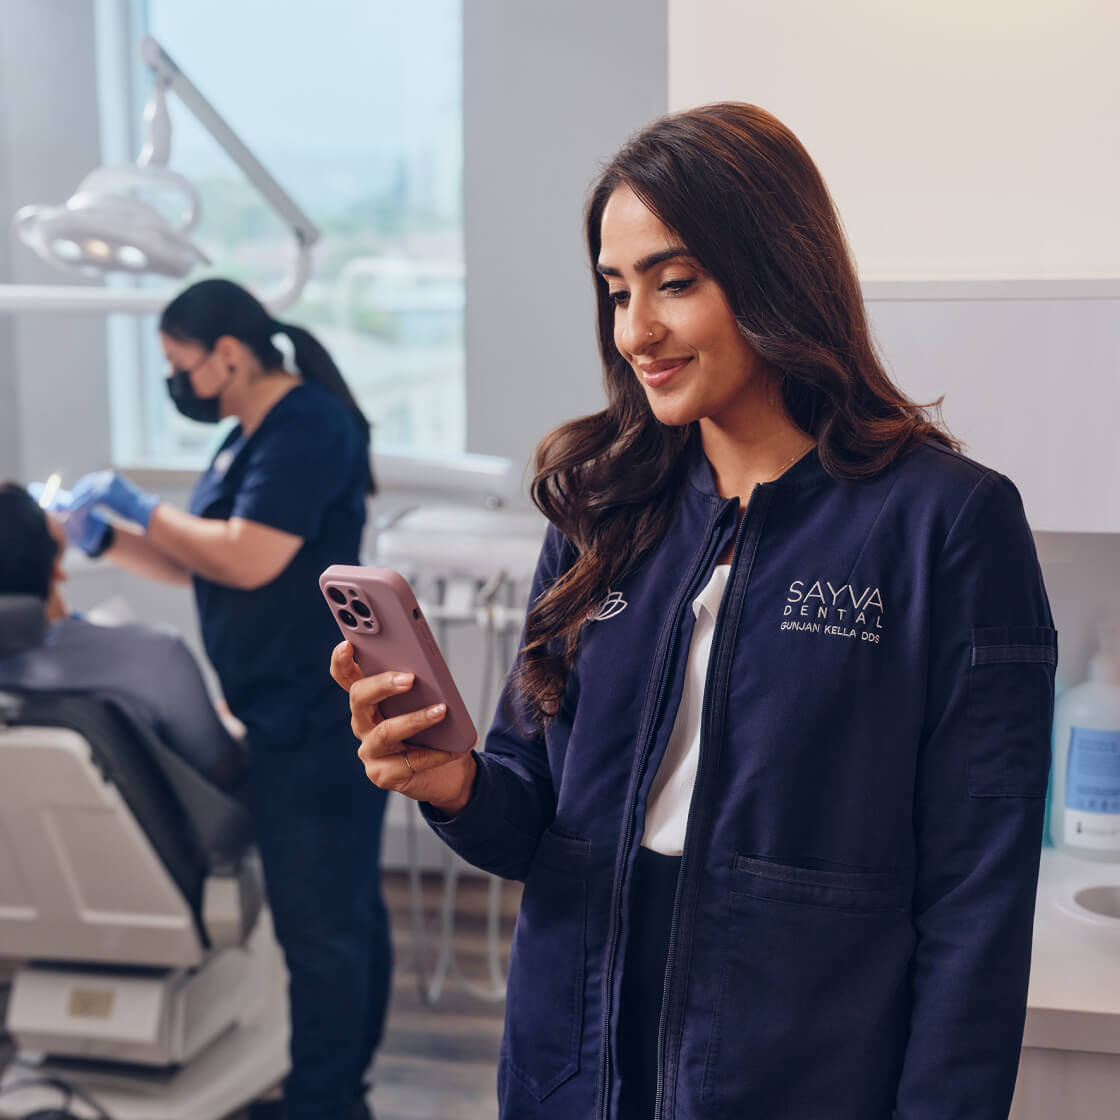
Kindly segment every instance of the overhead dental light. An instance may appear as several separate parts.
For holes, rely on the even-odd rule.
[[[74,195],[63,205],[29,205],[18,210],[14,223],[19,238],[43,259],[58,268],[92,274],[113,271],[184,278],[197,264],[210,264],[209,258],[189,238],[199,218],[199,199],[190,181],[168,168],[171,125],[165,97],[166,80],[160,76],[144,111],[145,144],[135,163],[97,169],[83,179]],[[178,199],[178,212],[174,221],[165,211],[168,198]],[[164,209],[144,199],[163,199]]]
[[[126,166],[98,169],[87,176],[64,206],[25,206],[16,215],[16,230],[21,240],[49,263],[59,268],[93,274],[106,271],[185,277],[197,264],[210,264],[209,258],[187,236],[197,221],[197,201],[193,187],[183,177],[165,169]],[[130,192],[134,189],[174,188],[190,202],[192,218],[175,228],[160,210]]]
[[[151,36],[140,43],[140,55],[157,80],[144,112],[144,146],[135,163],[96,169],[82,180],[73,196],[63,205],[26,205],[17,212],[14,227],[21,241],[54,267],[89,275],[116,273],[181,278],[211,261],[190,237],[199,220],[199,196],[189,180],[169,168],[171,126],[165,92],[173,91],[292,230],[297,245],[293,264],[284,286],[274,293],[261,293],[262,300],[275,314],[295,302],[310,273],[310,251],[320,232]],[[169,297],[165,290],[44,285],[0,285],[0,311],[67,310],[148,312],[160,309]]]

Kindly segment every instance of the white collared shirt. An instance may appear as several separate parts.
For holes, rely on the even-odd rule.
[[[730,564],[716,565],[709,581],[693,602],[692,607],[696,620],[692,635],[682,692],[669,742],[654,780],[648,800],[642,846],[663,854],[678,856],[682,854],[689,807],[695,782],[699,755],[702,705],[707,671],[716,619],[730,570]]]

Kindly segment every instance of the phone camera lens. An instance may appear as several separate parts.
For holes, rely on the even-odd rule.
[[[341,605],[345,605],[347,601],[345,593],[340,589],[336,587],[330,587],[328,590],[328,594],[333,601]]]
[[[374,623],[368,621],[363,622],[363,626],[370,630],[374,629]]]
[[[358,599],[353,599],[350,604],[352,611],[361,618],[366,619],[371,616],[371,610],[365,603]]]
[[[339,617],[344,624],[352,628],[356,628],[358,624],[354,615],[349,610],[343,609],[339,611]]]

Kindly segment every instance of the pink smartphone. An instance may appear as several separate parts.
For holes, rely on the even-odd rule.
[[[470,750],[479,738],[469,714],[409,584],[398,572],[386,568],[333,565],[320,574],[320,587],[345,639],[351,643],[359,667],[366,676],[387,671],[414,673],[414,683],[410,690],[381,702],[382,715],[389,717],[415,711],[444,701],[448,710],[443,720],[406,741],[411,745],[429,747],[459,754]]]

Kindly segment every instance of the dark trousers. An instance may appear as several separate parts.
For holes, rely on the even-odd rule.
[[[363,1076],[382,1035],[390,985],[391,951],[388,916],[381,892],[379,860],[386,794],[369,783],[356,756],[357,743],[345,723],[292,751],[251,750],[249,792],[273,922],[288,967],[291,1028],[291,1071],[284,1087],[287,1120],[343,1120],[360,1091]]]
[[[658,1034],[674,902],[681,859],[640,847],[636,858],[630,905],[630,930],[623,959],[622,994],[619,1012],[617,1054],[621,1086],[619,1120],[653,1120],[656,1094]]]

